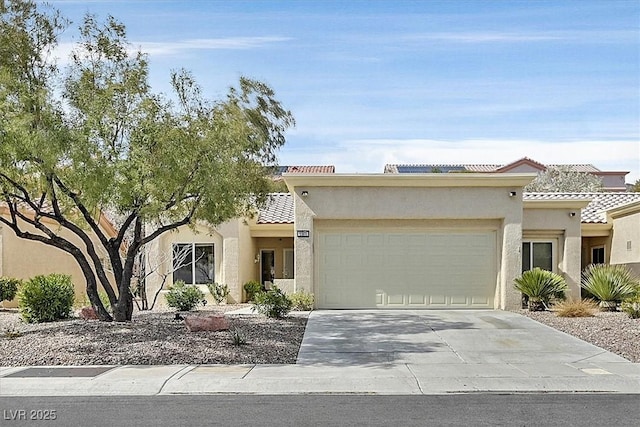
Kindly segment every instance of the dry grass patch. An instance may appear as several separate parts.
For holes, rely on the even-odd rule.
[[[568,301],[561,301],[553,306],[553,312],[560,317],[592,317],[599,311],[597,303],[590,299],[580,299],[582,300]]]

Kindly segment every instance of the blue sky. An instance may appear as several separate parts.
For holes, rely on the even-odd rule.
[[[127,26],[130,42],[150,54],[151,82],[155,91],[168,92],[169,72],[182,67],[191,70],[209,97],[220,97],[243,75],[267,82],[298,121],[280,155],[281,164],[334,164],[338,172],[382,172],[385,163],[506,163],[527,156],[544,163],[591,163],[604,170],[628,170],[628,183],[640,178],[640,3],[634,0],[524,1],[162,1],[53,1],[53,5],[74,21],[76,27],[84,13],[91,12],[103,17],[110,13]],[[76,31],[72,28],[63,34],[62,55]]]

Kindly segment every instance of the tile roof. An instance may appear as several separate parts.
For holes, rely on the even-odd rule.
[[[524,201],[538,200],[569,200],[590,198],[591,202],[581,211],[581,223],[606,224],[606,211],[613,208],[628,204],[633,202],[640,201],[640,193],[617,192],[613,193],[524,193],[523,198]]]
[[[257,224],[285,224],[294,223],[294,212],[293,197],[288,193],[272,193],[269,198],[265,207],[260,210],[257,221]]]
[[[546,200],[568,200],[591,199],[590,204],[581,211],[581,223],[606,224],[606,211],[610,209],[631,203],[640,201],[640,193],[628,193],[620,192],[618,193],[524,193],[523,198],[524,201]],[[293,198],[291,194],[287,193],[273,193],[268,201],[266,206],[260,211],[257,222],[259,224],[294,224],[294,213]]]
[[[335,166],[329,165],[303,165],[299,166],[279,166],[277,169],[277,174],[290,173],[335,173]]]
[[[527,157],[525,157],[516,161],[505,164],[386,164],[384,170],[385,173],[431,173],[433,168],[440,169],[442,173],[451,172],[463,171],[476,172],[495,172],[502,168],[508,167],[523,162],[527,162],[536,164],[544,167],[545,165]],[[601,170],[590,164],[551,164],[545,166],[562,167],[568,167],[572,170],[578,172],[601,172]]]

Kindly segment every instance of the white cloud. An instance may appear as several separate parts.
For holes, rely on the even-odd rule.
[[[139,50],[150,55],[151,57],[179,55],[191,50],[243,50],[261,48],[272,44],[284,42],[292,39],[286,37],[270,36],[262,37],[236,37],[193,39],[179,41],[159,42],[143,42],[145,41],[131,42],[130,52],[134,53]],[[50,57],[57,60],[58,65],[68,64],[70,55],[73,50],[78,48],[79,44],[72,42],[60,42],[51,53]]]
[[[284,37],[271,36],[269,37],[233,37],[217,38],[195,39],[171,42],[137,42],[131,43],[135,46],[139,46],[142,51],[147,53],[151,56],[166,56],[179,54],[189,50],[242,50],[260,48],[271,44],[278,43],[290,40],[290,38]]]
[[[332,148],[310,152],[299,149],[288,151],[286,145],[281,156],[282,164],[334,164],[338,173],[369,173],[382,172],[385,164],[418,164],[422,163],[437,164],[458,164],[463,163],[484,164],[505,164],[526,157],[544,163],[554,164],[575,163],[589,163],[603,170],[630,171],[626,181],[631,182],[640,178],[640,142],[636,140],[549,142],[530,140],[485,140],[481,139],[452,141],[421,139],[362,139],[342,142]]]

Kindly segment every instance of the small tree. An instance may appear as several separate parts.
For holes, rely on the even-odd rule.
[[[598,177],[589,173],[575,171],[568,166],[551,166],[542,172],[529,184],[525,186],[524,191],[529,192],[573,192],[577,193],[584,192],[599,192],[603,190],[602,180]]]
[[[143,247],[167,232],[200,220],[215,226],[233,218],[245,216],[266,200],[277,151],[285,142],[284,132],[295,123],[291,113],[282,107],[269,85],[242,76],[237,87],[231,87],[224,99],[206,100],[191,74],[181,69],[170,76],[176,102],[150,91],[147,56],[141,52],[131,53],[124,26],[111,16],[102,24],[93,16],[87,14],[80,29],[80,41],[73,51],[68,72],[61,73],[50,55],[67,23],[58,12],[32,0],[8,0],[0,2],[0,199],[10,212],[8,217],[0,216],[0,221],[19,237],[61,249],[73,257],[84,275],[88,297],[100,320],[131,321],[133,310],[132,282],[137,257]],[[117,235],[109,235],[101,228],[99,219],[104,211],[118,213]],[[114,316],[106,310],[98,295],[98,284],[106,291]],[[115,281],[115,286],[109,281],[100,251],[107,254],[107,263]],[[63,236],[74,235],[79,244]]]

